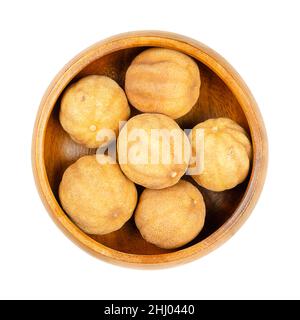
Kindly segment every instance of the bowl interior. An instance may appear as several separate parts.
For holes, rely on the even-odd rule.
[[[197,60],[201,75],[201,87],[199,100],[189,113],[177,121],[181,127],[190,129],[200,122],[210,118],[219,117],[228,117],[238,122],[249,134],[249,127],[243,111],[236,98],[223,81],[210,69],[201,62]],[[58,189],[63,173],[67,167],[83,155],[94,154],[96,150],[86,148],[73,142],[61,126],[58,119],[60,103],[59,97],[49,119],[45,133],[44,152],[45,166],[50,185],[54,195],[59,203]],[[201,188],[188,176],[183,177],[197,186],[204,196],[207,209],[207,216],[205,226],[201,233],[191,242],[184,247],[189,247],[203,240],[221,227],[234,212],[241,200],[246,190],[250,174],[245,182],[231,190],[217,193]],[[160,254],[177,250],[166,250],[158,248],[146,242],[141,236],[134,223],[133,218],[119,230],[110,234],[99,236],[90,235],[90,237],[108,247],[122,252],[134,254]],[[118,82],[120,86],[124,88],[125,73],[132,60],[137,54],[146,49],[146,47],[139,47],[120,50],[112,53],[92,62],[79,73],[71,82],[75,81],[84,76],[93,74],[106,75]],[[139,113],[136,109],[132,108],[132,115]],[[142,188],[138,187],[140,193]]]

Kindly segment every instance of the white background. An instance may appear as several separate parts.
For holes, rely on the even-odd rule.
[[[30,298],[137,299],[189,299],[300,298],[300,201],[299,180],[300,80],[300,36],[299,1],[184,1],[180,0],[164,1],[114,1],[0,1],[0,131],[1,135],[0,180],[0,298]],[[30,153],[33,124],[40,100],[48,84],[65,63],[86,47],[104,38],[118,33],[143,29],[152,29],[176,32],[200,40],[224,56],[239,72],[251,89],[261,109],[269,136],[270,160],[267,180],[260,200],[249,220],[231,240],[205,258],[175,268],[151,271],[128,269],[108,264],[90,256],[70,242],[53,223],[43,206],[36,191],[32,175]]]

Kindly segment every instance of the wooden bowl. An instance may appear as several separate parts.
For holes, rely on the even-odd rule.
[[[262,189],[265,177],[267,164],[267,140],[264,125],[256,103],[248,88],[238,74],[220,55],[197,41],[171,33],[146,31],[122,34],[97,43],[80,54],[64,67],[50,85],[42,100],[35,125],[32,151],[34,175],[39,192],[46,207],[55,221],[70,238],[87,251],[100,258],[119,264],[135,266],[161,266],[181,263],[203,256],[219,246],[236,232],[250,214],[256,203]],[[253,148],[253,159],[251,171],[246,181],[234,189],[223,192],[212,192],[199,187],[205,199],[207,210],[207,220],[203,230],[198,237],[184,247],[173,250],[160,249],[146,242],[139,233],[132,219],[121,229],[110,234],[100,236],[88,235],[81,231],[69,218],[60,205],[58,195],[58,187],[65,169],[80,157],[87,154],[94,154],[95,150],[86,148],[73,142],[60,125],[58,117],[61,95],[69,84],[84,76],[92,74],[106,75],[114,79],[123,87],[125,73],[134,56],[149,47],[163,47],[177,50],[189,55],[197,61],[201,74],[201,91],[199,101],[189,114],[179,119],[178,123],[185,128],[191,128],[198,123],[212,117],[228,117],[236,121],[247,130],[252,140]]]

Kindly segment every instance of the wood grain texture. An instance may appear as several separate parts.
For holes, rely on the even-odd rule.
[[[233,235],[248,217],[255,205],[262,189],[266,174],[267,160],[267,138],[263,122],[255,100],[239,75],[222,57],[204,45],[194,40],[171,33],[146,31],[123,34],[113,37],[96,44],[77,56],[58,74],[49,87],[41,103],[34,129],[32,151],[33,169],[37,186],[43,202],[56,223],[68,236],[84,249],[96,256],[113,263],[138,267],[143,266],[159,267],[183,263],[204,255],[216,248]],[[91,236],[84,233],[76,227],[61,208],[57,194],[58,187],[64,170],[81,156],[95,153],[94,149],[88,149],[73,142],[60,126],[58,115],[61,95],[69,84],[84,76],[92,74],[106,75],[114,79],[124,88],[125,73],[132,59],[140,52],[149,47],[163,47],[178,50],[191,56],[197,61],[201,75],[201,91],[198,102],[188,114],[177,120],[181,127],[190,129],[198,123],[212,117],[230,117],[246,129],[253,143],[253,159],[252,168],[246,181],[234,189],[218,193],[206,190],[198,186],[204,197],[207,208],[207,218],[205,226],[200,235],[185,247],[173,250],[164,250],[147,243],[140,235],[132,219],[120,230],[104,236]],[[132,107],[132,115],[138,114],[137,110]],[[196,185],[192,178],[185,178]]]

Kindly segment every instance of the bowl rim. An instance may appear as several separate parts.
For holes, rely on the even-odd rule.
[[[78,245],[95,256],[112,263],[135,267],[144,266],[166,266],[187,262],[203,256],[214,250],[230,238],[243,224],[252,212],[262,190],[266,175],[268,158],[268,147],[266,131],[261,115],[256,102],[247,86],[240,76],[226,60],[213,50],[200,42],[178,34],[160,31],[135,31],[117,35],[98,42],[80,53],[65,66],[52,81],[42,99],[37,115],[33,134],[32,149],[32,164],[36,185],[43,203],[53,219],[66,235]],[[44,159],[44,145],[46,129],[49,118],[57,100],[70,81],[84,68],[92,62],[106,55],[119,50],[143,46],[162,47],[178,50],[187,54],[200,61],[217,74],[232,92],[237,99],[244,113],[249,126],[253,147],[253,157],[252,170],[248,185],[241,201],[231,217],[216,231],[200,242],[186,248],[169,253],[146,255],[124,253],[108,247],[94,240],[78,228],[67,216],[57,201],[53,193],[48,180]]]

